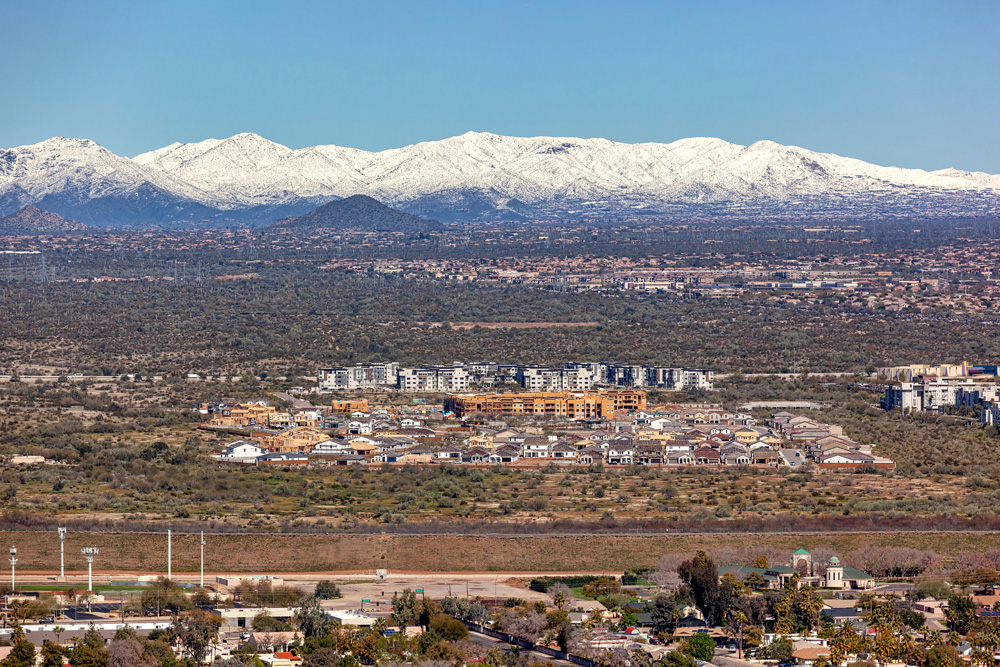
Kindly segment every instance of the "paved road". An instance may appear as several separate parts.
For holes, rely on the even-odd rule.
[[[297,398],[285,392],[274,393],[273,395],[291,404],[292,407],[296,409],[312,409],[314,406],[309,401]]]
[[[469,636],[469,640],[474,643],[489,648],[498,647],[505,653],[510,653],[515,647],[501,640],[470,630]],[[534,651],[529,651],[518,647],[521,656],[528,656],[535,660],[548,662],[565,667],[578,667],[576,664],[565,660],[558,659],[546,654]]]
[[[829,406],[819,403],[804,401],[764,401],[747,403],[737,406],[741,410],[748,410],[758,408],[771,408],[786,409],[821,409]]]

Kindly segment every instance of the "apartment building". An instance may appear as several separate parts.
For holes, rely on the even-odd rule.
[[[463,366],[451,365],[453,366],[424,366],[420,368],[406,368],[398,370],[398,390],[410,392],[458,392],[467,391],[469,387],[469,374]]]
[[[957,405],[960,394],[975,391],[976,387],[973,378],[933,378],[918,382],[903,382],[896,386],[887,387],[882,400],[882,407],[887,411],[897,408],[907,411],[922,411],[939,410],[943,407]]]
[[[981,414],[981,422],[989,425],[1000,426],[1000,402],[990,402],[983,405],[983,408]]]
[[[530,391],[589,391],[594,384],[592,371],[586,368],[561,368],[555,369],[542,366],[522,366],[517,369],[515,376],[516,381],[524,388]]]
[[[374,390],[395,387],[404,391],[466,391],[470,382],[475,381],[490,384],[513,379],[528,391],[589,391],[598,386],[626,387],[630,388],[661,387],[677,390],[712,390],[714,378],[713,370],[627,364],[612,364],[597,362],[568,362],[563,367],[499,364],[484,362],[465,363],[458,362],[445,366],[422,366],[418,368],[402,369],[395,363],[366,363],[348,367],[318,368],[319,387],[323,390],[347,391],[352,390]]]
[[[606,374],[607,384],[616,386],[627,387],[644,387],[648,385],[646,367],[638,365],[614,365],[608,364]]]
[[[669,369],[670,373],[666,386],[676,390],[704,390],[709,391],[714,388],[714,371],[705,369],[676,368],[678,369]]]
[[[381,363],[369,362],[349,367],[334,367],[318,369],[318,381],[321,389],[342,391],[357,390],[371,390],[397,385],[398,380],[399,366],[396,362]]]
[[[449,396],[445,404],[460,417],[469,414],[489,414],[530,415],[578,420],[611,418],[618,412],[644,409],[646,405],[646,393],[640,390],[600,390],[577,392],[537,392],[521,394],[469,394]]]

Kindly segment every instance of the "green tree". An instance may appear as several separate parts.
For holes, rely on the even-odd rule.
[[[714,657],[715,651],[715,641],[706,633],[696,633],[685,641],[682,650],[696,660],[709,661]]]
[[[320,637],[326,634],[331,621],[329,615],[322,607],[316,597],[302,599],[292,616],[292,622],[302,633],[306,638],[313,637]]]
[[[107,667],[109,655],[104,648],[105,643],[103,638],[92,624],[81,640],[70,653],[69,660],[72,667]]]
[[[638,626],[638,617],[633,612],[628,609],[623,609],[620,616],[619,627],[624,628]]]
[[[352,638],[351,645],[351,652],[362,664],[369,665],[375,664],[381,655],[386,645],[385,639],[369,629],[357,631]]]
[[[392,600],[393,612],[391,617],[394,624],[399,628],[401,632],[405,632],[406,627],[417,624],[419,620],[420,606],[415,593],[406,587],[401,594],[394,594]]]
[[[678,570],[682,580],[690,589],[695,604],[702,612],[709,625],[718,625],[725,610],[721,604],[719,580],[715,564],[704,551],[698,551],[694,559],[682,563]]]
[[[215,638],[221,623],[221,619],[210,612],[198,609],[178,615],[172,627],[172,631],[193,659],[199,663],[203,661],[209,646]]]
[[[316,583],[315,593],[314,593],[317,598],[324,599],[333,599],[342,597],[339,587],[333,582],[329,580],[323,580]]]
[[[924,599],[931,599],[942,600],[948,598],[951,593],[951,589],[944,581],[938,580],[926,580],[917,584],[914,591],[915,599],[919,600]]]
[[[670,651],[664,654],[659,663],[661,667],[696,667],[697,664],[693,658],[687,654],[676,651]]]
[[[959,667],[961,661],[954,646],[945,645],[939,645],[928,650],[925,659],[925,667]]]
[[[251,622],[251,628],[257,632],[277,632],[286,631],[291,628],[287,623],[275,618],[266,610],[262,610],[255,615]]]
[[[44,640],[41,653],[42,657],[41,667],[63,667],[65,654],[61,646],[56,643],[49,640]]]
[[[794,650],[793,644],[789,641],[783,640],[780,640],[771,642],[766,649],[766,658],[782,663],[792,663],[792,654]]]
[[[975,605],[971,596],[958,593],[953,593],[949,599],[949,606],[946,613],[946,617],[952,629],[957,631],[963,634],[967,634],[972,628],[976,620]]]
[[[666,593],[660,593],[655,596],[652,603],[651,616],[652,624],[656,634],[664,633],[671,634],[674,632],[679,614],[679,610],[676,599],[673,596]]]
[[[746,614],[741,611],[732,611],[729,615],[729,621],[726,626],[726,633],[737,642],[738,655],[738,659],[742,659],[742,652],[744,644],[744,634],[746,627],[750,624]]]
[[[436,614],[430,620],[428,625],[429,631],[433,632],[443,639],[449,641],[459,641],[467,638],[469,634],[467,627],[460,621],[445,614]]]
[[[15,643],[9,656],[1,663],[6,667],[35,667],[36,663],[36,651],[34,645],[29,641],[23,640]]]

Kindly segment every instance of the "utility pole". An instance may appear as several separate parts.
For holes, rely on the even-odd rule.
[[[17,550],[15,546],[10,547],[10,561],[12,568],[12,593],[16,590],[15,583],[15,567],[18,559],[16,558]]]
[[[201,555],[200,580],[200,587],[204,589],[204,548],[206,544],[203,531],[201,531],[200,542],[201,551]]]
[[[64,527],[57,528],[60,544],[60,581],[65,581],[64,564],[64,545],[67,529]]]
[[[167,564],[168,566],[167,578],[169,582],[172,577],[172,565],[171,561],[172,555],[172,533],[171,529],[168,529],[168,552],[167,556],[168,562]]]
[[[88,563],[88,591],[93,594],[92,575],[92,565],[95,558],[98,554],[100,550],[96,547],[86,547],[81,549],[81,551]]]

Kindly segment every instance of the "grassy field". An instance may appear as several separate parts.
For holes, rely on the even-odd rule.
[[[896,533],[850,533],[811,535],[718,534],[714,535],[486,537],[442,535],[438,536],[361,535],[326,536],[268,535],[206,535],[205,570],[215,572],[283,572],[372,571],[380,567],[395,571],[430,572],[522,571],[531,572],[618,571],[655,565],[664,554],[692,554],[698,549],[712,550],[766,545],[789,553],[800,546],[812,551],[822,546],[844,555],[869,545],[932,549],[949,561],[961,553],[975,553],[1000,546],[1000,533],[900,532]],[[153,573],[166,571],[166,535],[125,533],[69,533],[66,546],[67,571],[86,572],[86,564],[78,550],[84,546],[98,546],[101,552],[95,563],[95,571],[127,571]],[[59,541],[55,532],[0,532],[0,543],[18,546],[19,570],[59,570]],[[173,539],[173,571],[196,572],[199,566],[198,535],[175,535]]]

